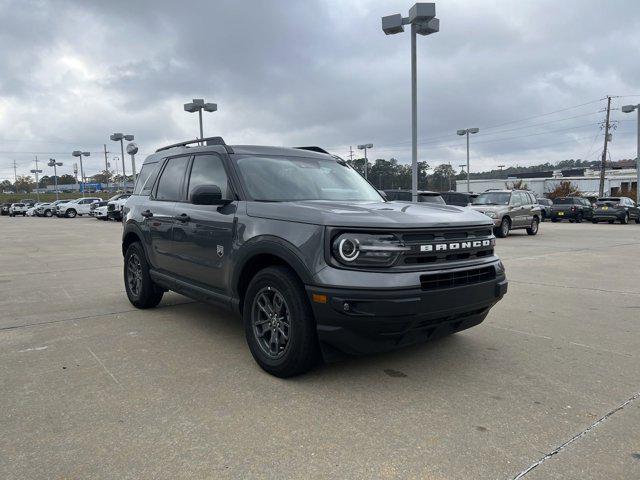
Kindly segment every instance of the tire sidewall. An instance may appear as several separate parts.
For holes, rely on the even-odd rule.
[[[125,285],[125,291],[130,302],[137,308],[148,308],[156,306],[160,301],[163,295],[163,291],[156,286],[152,280],[149,273],[149,267],[143,247],[139,242],[133,242],[127,249],[124,259],[123,277]],[[128,263],[130,258],[134,253],[138,256],[142,270],[142,284],[140,294],[136,296],[130,291],[128,281]]]

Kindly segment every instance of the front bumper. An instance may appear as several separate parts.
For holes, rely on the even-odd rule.
[[[491,307],[506,294],[508,283],[504,274],[500,273],[492,280],[458,287],[424,290],[420,286],[409,289],[378,289],[372,290],[340,288],[336,289],[307,286],[307,293],[316,319],[318,335],[326,361],[343,354],[357,355],[390,350],[408,345],[427,341],[466,329],[479,324],[485,319]],[[326,295],[326,303],[314,302],[314,295]]]

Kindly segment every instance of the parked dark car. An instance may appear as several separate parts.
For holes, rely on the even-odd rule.
[[[412,202],[412,194],[411,190],[385,190],[384,192],[388,201],[403,201]],[[422,202],[439,204],[444,205],[445,203],[439,192],[425,191],[417,191],[418,198],[418,202]]]
[[[556,222],[564,220],[567,220],[571,223],[575,222],[579,223],[585,220],[591,220],[593,217],[593,207],[588,199],[581,197],[560,197],[553,200],[553,204],[551,207],[551,221]]]
[[[10,213],[11,202],[5,202],[0,205],[0,215],[4,216],[8,216]]]
[[[285,377],[309,371],[321,356],[326,360],[395,348],[436,338],[480,324],[508,289],[504,268],[496,253],[491,219],[469,208],[388,201],[344,160],[316,147],[294,148],[226,145],[218,136],[199,146],[190,141],[162,148],[145,159],[132,196],[124,204],[122,246],[125,290],[130,302],[137,308],[156,307],[167,289],[231,309],[243,318],[246,340],[256,362],[270,374]]]
[[[447,192],[441,192],[440,194],[447,205],[464,206],[462,207],[468,206],[473,203],[473,199],[477,198],[478,194],[463,192],[458,192],[451,191]]]
[[[550,218],[551,218],[551,210],[553,205],[553,201],[549,199],[545,198],[537,198],[539,206],[540,204],[541,210],[541,221],[544,221]]]
[[[618,221],[622,224],[626,224],[633,219],[636,223],[640,223],[640,210],[634,201],[627,197],[604,197],[598,199],[593,213],[593,223],[597,223],[600,221],[607,221],[611,223]]]

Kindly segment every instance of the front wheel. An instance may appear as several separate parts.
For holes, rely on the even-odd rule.
[[[497,236],[501,238],[506,238],[508,235],[511,227],[511,223],[509,219],[507,218],[503,218],[499,226],[496,230],[496,236]]]
[[[527,227],[526,231],[528,235],[535,235],[538,233],[539,225],[539,221],[537,217],[534,217],[533,219],[530,227]]]
[[[50,210],[46,210],[44,214],[45,217],[52,217],[52,212]]]
[[[301,374],[311,369],[319,359],[319,349],[314,318],[303,286],[293,272],[286,267],[274,266],[261,270],[251,281],[245,296],[243,306],[243,319],[247,343],[254,358],[261,368],[272,375],[283,378]]]
[[[624,216],[621,220],[621,224],[628,224],[629,222],[629,214],[627,213],[626,212]]]
[[[75,218],[77,214],[76,210],[72,209],[66,211],[65,216],[68,218]]]
[[[576,221],[578,223],[582,223],[583,219],[583,213],[581,212],[579,213],[578,213]]]
[[[125,255],[124,264],[124,277],[126,293],[130,302],[136,307],[142,309],[156,307],[163,297],[164,291],[156,285],[151,279],[149,272],[149,268],[142,245],[138,242],[134,242],[129,246]]]

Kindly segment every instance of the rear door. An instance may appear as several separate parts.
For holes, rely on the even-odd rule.
[[[522,227],[525,223],[525,219],[523,219],[523,213],[525,209],[524,203],[525,199],[523,197],[520,192],[512,192],[510,201],[512,222],[512,227]]]
[[[176,202],[176,221],[173,228],[173,247],[181,274],[187,276],[190,281],[194,281],[222,294],[226,294],[229,274],[229,256],[231,252],[234,235],[237,204],[224,159],[216,153],[207,153],[194,156],[188,177],[186,202]],[[226,206],[209,205],[194,205],[191,201],[194,188],[205,185],[215,185],[220,188],[223,199],[234,200]]]
[[[154,268],[166,272],[175,273],[177,269],[177,264],[172,247],[172,231],[174,222],[176,202],[184,199],[184,186],[185,176],[191,156],[176,156],[167,160],[151,195],[148,209],[142,212],[143,217],[149,233],[151,247],[149,253],[150,260]]]

